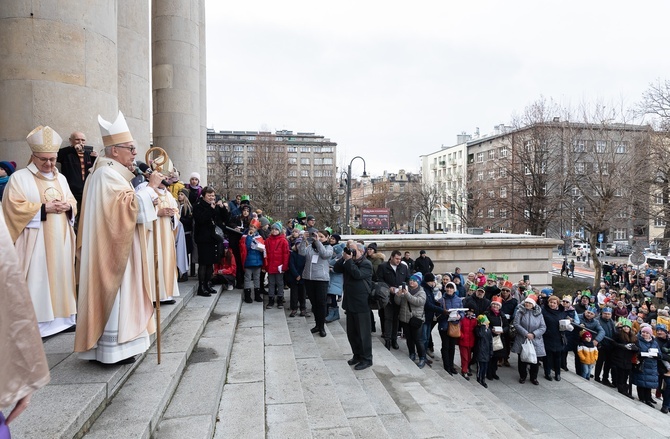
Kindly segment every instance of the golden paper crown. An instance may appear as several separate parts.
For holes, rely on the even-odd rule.
[[[62,143],[62,138],[53,129],[48,126],[44,127],[42,126],[38,126],[27,135],[26,140],[33,153],[57,153],[60,148]]]
[[[104,147],[106,147],[123,143],[131,142],[135,139],[133,139],[124,116],[120,110],[114,122],[109,122],[105,120],[99,115],[98,120]]]

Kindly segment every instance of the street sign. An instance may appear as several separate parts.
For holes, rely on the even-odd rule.
[[[565,233],[568,238],[571,234],[572,233],[568,230],[569,231],[565,231],[567,232]]]
[[[601,243],[603,242],[603,235],[604,234],[600,233],[598,235],[598,242]]]
[[[630,261],[634,264],[639,266],[645,262],[645,257],[642,253],[638,251],[634,251],[630,256]]]

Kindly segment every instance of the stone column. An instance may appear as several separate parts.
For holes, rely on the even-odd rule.
[[[206,174],[205,146],[202,142],[201,128],[200,83],[200,0],[163,0],[152,2],[152,44],[153,133],[153,144],[165,149],[182,175],[182,180],[188,180],[188,175],[194,171],[198,171],[204,179]]]
[[[66,140],[74,130],[84,131],[90,145],[102,146],[97,120],[98,113],[109,119],[117,113],[117,0],[97,0],[85,2],[55,2],[51,0],[2,0],[0,4],[0,160],[15,160],[22,168],[27,161],[29,150],[25,142],[26,135],[37,125],[50,125]]]
[[[206,0],[200,0],[200,124],[201,140],[198,158],[202,164],[200,172],[202,179],[204,180],[203,185],[209,181],[207,173],[207,153],[206,149],[207,141],[207,104],[206,93],[207,89],[206,84],[206,23],[205,6]]]
[[[144,161],[145,152],[149,148],[150,142],[151,97],[150,78],[151,65],[150,54],[149,2],[145,0],[122,0],[118,12],[118,107],[123,112],[138,149],[138,159]]]

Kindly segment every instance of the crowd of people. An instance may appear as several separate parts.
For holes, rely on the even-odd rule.
[[[240,289],[245,303],[263,302],[266,309],[285,309],[285,290],[289,290],[288,317],[314,318],[311,332],[325,338],[327,325],[340,319],[340,304],[346,315],[346,329],[353,356],[348,362],[358,370],[372,366],[372,334],[378,332],[373,308],[377,310],[384,347],[399,350],[398,337],[405,338],[409,356],[421,369],[435,361],[433,334],[437,325],[444,370],[469,380],[477,368],[476,382],[488,388],[487,380],[498,380],[498,367],[510,367],[510,354],[517,354],[519,382],[537,384],[541,364],[545,379],[561,381],[561,371],[567,371],[568,352],[573,352],[576,374],[614,387],[631,399],[634,384],[640,401],[652,406],[663,396],[662,412],[667,413],[670,406],[670,347],[668,343],[669,307],[664,307],[666,287],[662,274],[649,269],[642,274],[625,266],[607,265],[599,292],[579,291],[574,297],[554,295],[552,289],[534,290],[527,276],[516,284],[483,268],[465,275],[457,266],[453,273],[434,274],[435,265],[423,249],[415,260],[409,251],[392,250],[388,259],[373,242],[344,241],[328,227],[316,228],[317,218],[302,211],[285,225],[268,217],[243,194],[227,202],[210,186],[200,187],[200,175],[195,171],[184,184],[172,162],[145,164],[136,160],[137,148],[122,113],[112,122],[98,118],[105,151],[101,156],[87,146],[83,132],[73,132],[64,148],[61,137],[50,127],[37,126],[26,138],[31,154],[27,167],[18,170],[14,162],[0,161],[0,190],[4,235],[0,237],[12,243],[11,276],[24,284],[25,297],[12,299],[23,312],[29,302],[33,311],[22,322],[34,325],[42,339],[66,331],[75,331],[74,349],[82,359],[108,364],[128,364],[149,348],[149,337],[156,329],[154,308],[159,304],[174,304],[179,292],[178,282],[197,275],[199,296],[217,294],[212,285],[222,285],[224,290]],[[48,381],[42,370],[9,398],[0,399],[5,405],[29,398],[31,391]],[[35,338],[36,331],[28,331],[19,340]],[[11,374],[14,369],[8,367],[0,373]],[[458,347],[460,366],[454,363]]]

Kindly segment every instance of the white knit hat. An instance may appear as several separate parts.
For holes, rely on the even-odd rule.
[[[198,172],[192,172],[190,176],[190,179],[194,178],[198,179],[199,182],[201,180],[200,175]]]

